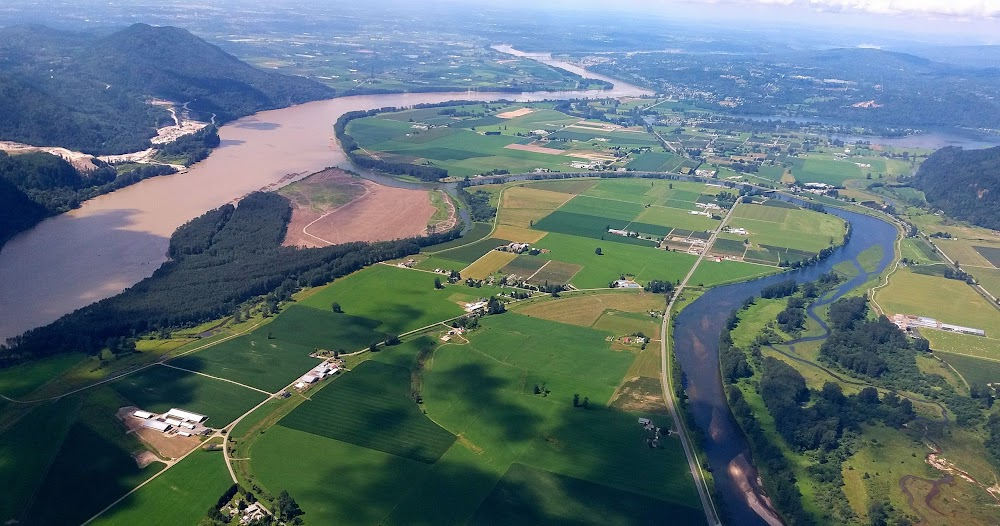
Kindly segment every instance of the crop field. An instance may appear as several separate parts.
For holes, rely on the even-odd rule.
[[[177,524],[197,524],[205,513],[232,484],[221,451],[199,451],[193,453],[139,490],[117,504],[92,523],[96,526],[131,526],[137,524],[145,524],[169,526]]]
[[[426,253],[433,253],[469,243],[483,239],[490,235],[493,226],[491,223],[475,222],[471,230],[465,234],[460,238],[428,247],[423,251]]]
[[[546,233],[539,231],[511,225],[499,224],[491,237],[502,239],[509,239],[516,242],[529,243],[536,243],[542,239]]]
[[[917,237],[915,238],[908,238],[904,239],[901,245],[902,257],[921,263],[935,263],[941,261],[940,255],[922,238]]]
[[[68,354],[31,361],[0,370],[0,394],[13,398],[17,398],[27,394],[78,365],[86,358],[80,354]]]
[[[560,180],[524,183],[524,187],[576,195],[585,192],[599,181],[596,179],[566,179]]]
[[[727,226],[746,229],[750,234],[746,237],[727,234],[723,238],[740,240],[749,238],[754,245],[763,246],[782,247],[814,254],[831,245],[841,243],[845,230],[844,222],[835,216],[808,211],[756,205],[738,206]]]
[[[712,261],[706,258],[695,271],[689,283],[707,287],[734,281],[740,281],[764,276],[781,272],[777,268],[764,265],[727,260],[719,262]]]
[[[982,257],[986,259],[995,267],[1000,267],[1000,248],[995,247],[973,246],[974,250],[979,253]]]
[[[474,525],[506,525],[566,523],[601,525],[613,524],[634,525],[657,523],[672,523],[693,524],[705,519],[699,508],[679,506],[654,498],[563,475],[532,468],[521,464],[513,464],[468,523]]]
[[[382,323],[374,319],[343,313],[334,313],[330,307],[324,310],[303,305],[292,305],[266,327],[267,334],[274,339],[308,348],[331,349],[342,349],[351,352],[367,346],[374,341],[381,341],[386,334],[374,330]],[[266,341],[258,343],[267,345]]]
[[[554,210],[570,200],[572,196],[565,193],[549,190],[546,188],[526,188],[518,186],[514,186],[505,189],[502,195],[501,208],[508,209],[520,208],[546,210]]]
[[[944,353],[938,353],[936,355],[955,368],[970,385],[983,385],[1000,382],[1000,359],[996,360],[986,360],[960,354]]]
[[[933,243],[953,261],[958,261],[964,267],[975,267],[996,268],[975,246],[980,243],[964,239],[935,239]]]
[[[484,279],[509,263],[519,256],[513,252],[492,251],[489,252],[461,271],[462,276],[465,278]]]
[[[593,197],[584,193],[574,198],[559,208],[559,211],[619,220],[628,222],[636,218],[643,210],[643,204],[613,199]]]
[[[255,387],[270,392],[274,392],[284,387],[297,377],[318,363],[318,360],[309,356],[316,349],[276,339],[267,338],[267,326],[251,333],[216,345],[204,350],[171,361],[170,365],[210,375],[224,378]]]
[[[592,327],[598,330],[606,331],[616,335],[627,336],[638,333],[642,333],[651,338],[655,338],[659,336],[660,321],[658,317],[654,317],[646,313],[623,312],[617,311],[607,311],[601,315]]]
[[[921,329],[919,333],[929,341],[932,350],[991,360],[1000,360],[1000,340],[992,336],[983,337],[930,329]]]
[[[375,265],[336,281],[317,293],[304,300],[299,304],[327,311],[333,302],[339,302],[346,314],[383,321],[377,330],[387,333],[401,334],[436,322],[463,314],[463,309],[455,303],[448,301],[449,289],[435,290],[434,285],[435,275],[387,265]],[[455,251],[449,251],[441,254],[450,254]]]
[[[435,256],[452,261],[459,262],[464,262],[467,266],[492,250],[500,246],[507,245],[513,241],[491,237],[465,246],[461,246],[442,251],[436,252]],[[433,277],[430,282],[433,283]]]
[[[978,268],[974,269],[971,269],[975,278],[980,285],[996,297],[1000,297],[1000,269],[991,269]]]
[[[436,462],[454,441],[455,437],[424,416],[409,395],[410,374],[407,369],[368,360],[312,396],[278,423],[282,426],[346,442],[430,464]]]
[[[0,501],[0,517],[4,522],[19,518],[24,511],[36,489],[44,478],[47,468],[57,454],[72,424],[80,401],[73,397],[67,397],[55,402],[40,404],[28,414],[9,427],[0,432],[0,484],[5,490],[5,496]]]
[[[907,270],[893,275],[888,286],[881,291],[876,297],[879,303],[890,312],[932,317],[942,322],[986,330],[987,336],[994,337],[1000,336],[1000,312],[988,305],[985,299],[964,282],[939,277],[916,274]],[[927,336],[931,337],[930,333],[939,331],[926,330]]]
[[[595,215],[576,213],[559,210],[548,215],[542,220],[535,222],[534,228],[547,232],[564,234],[598,240],[605,240],[609,242],[630,244],[651,247],[655,245],[654,241],[631,237],[627,237],[609,233],[609,229],[624,230],[631,222],[626,220],[610,219]]]
[[[635,220],[638,222],[652,224],[665,227],[682,229],[696,231],[701,231],[712,230],[719,227],[720,221],[701,215],[692,214],[688,211],[665,207],[653,206],[642,212]]]
[[[550,260],[531,277],[531,283],[541,285],[546,283],[553,284],[568,284],[576,274],[581,270],[582,266],[555,260]]]
[[[536,256],[540,258],[556,260],[583,266],[571,282],[578,288],[603,288],[622,275],[632,275],[642,282],[656,279],[672,281],[683,278],[694,262],[695,256],[687,254],[654,249],[647,247],[591,239],[555,233],[550,233],[538,246],[551,251]],[[595,253],[595,248],[602,248],[602,256]]]
[[[664,296],[640,291],[609,291],[607,292],[569,296],[530,303],[514,307],[515,311],[523,315],[569,324],[587,327],[592,327],[607,311],[616,311],[634,313],[646,313],[650,311],[662,311],[665,307]]]
[[[500,269],[503,274],[512,274],[524,277],[529,277],[539,270],[543,266],[549,261],[536,256],[520,255]]]
[[[638,171],[665,172],[674,172],[681,167],[685,165],[686,159],[668,152],[659,152],[651,151],[642,154],[628,164],[627,168]]]
[[[808,182],[823,183],[838,186],[843,186],[846,180],[864,178],[861,168],[851,162],[812,158],[797,158],[792,160],[792,174],[796,180],[804,183]]]
[[[111,385],[127,399],[142,409],[154,412],[164,412],[173,407],[181,408],[208,416],[207,425],[217,428],[223,427],[265,399],[267,395],[233,384],[165,366],[153,366],[139,373],[133,374],[115,382]]]

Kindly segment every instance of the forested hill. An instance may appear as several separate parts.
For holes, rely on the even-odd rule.
[[[928,202],[950,216],[984,227],[1000,230],[1000,147],[975,150],[964,150],[958,147],[946,147],[932,154],[921,166],[911,184],[924,192]]]
[[[207,120],[214,114],[221,123],[259,111],[333,96],[332,89],[311,80],[257,69],[182,29],[138,24],[107,35],[58,31],[38,26],[0,28],[0,140],[10,140],[37,145],[57,145],[94,154],[113,154],[146,149],[158,126],[171,123],[166,110],[148,104],[149,99],[158,98],[184,103]]]

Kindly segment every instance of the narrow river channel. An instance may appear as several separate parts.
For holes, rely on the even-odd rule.
[[[718,341],[726,319],[748,297],[757,296],[764,287],[793,277],[799,283],[814,280],[842,261],[853,261],[865,249],[877,245],[883,248],[883,257],[874,273],[862,273],[843,284],[823,302],[833,301],[869,280],[872,276],[883,271],[892,261],[897,230],[895,226],[874,217],[829,207],[828,212],[849,221],[852,226],[852,236],[848,242],[819,264],[795,271],[711,289],[683,310],[676,318],[674,326],[674,351],[685,375],[690,410],[703,439],[702,445],[715,481],[721,515],[728,524],[753,525],[767,523],[751,508],[748,498],[755,497],[758,490],[756,473],[745,437],[730,411],[724,392],[719,368]]]

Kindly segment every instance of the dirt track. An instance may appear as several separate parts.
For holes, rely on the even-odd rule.
[[[364,185],[365,193],[338,208],[327,210],[299,202],[293,203],[293,214],[284,242],[285,246],[319,247],[354,241],[372,241],[389,240],[425,234],[428,222],[435,212],[427,191],[402,189],[384,186],[366,180],[354,178],[340,171],[327,171],[313,177],[318,184],[340,179],[347,183]],[[299,183],[309,183],[309,178]]]

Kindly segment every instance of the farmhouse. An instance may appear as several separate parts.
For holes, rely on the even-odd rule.
[[[191,412],[177,408],[171,408],[164,416],[169,418],[171,417],[182,421],[200,423],[204,422],[208,418],[207,416]]]
[[[167,432],[172,428],[171,424],[157,420],[148,420],[143,423],[143,427],[152,429],[163,432]]]
[[[613,284],[613,288],[642,288],[639,284],[632,280],[618,279]]]

